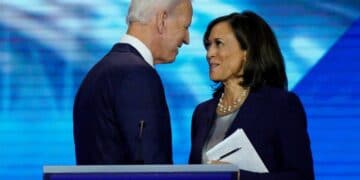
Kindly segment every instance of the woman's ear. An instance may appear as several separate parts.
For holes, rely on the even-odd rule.
[[[248,58],[247,57],[247,50],[244,50],[243,59],[245,62],[246,62]]]
[[[157,29],[160,34],[163,34],[166,28],[166,21],[168,17],[168,16],[167,12],[162,10],[163,11],[159,11],[156,16],[156,25]]]
[[[240,69],[241,68],[239,72],[239,76],[241,76],[242,78],[244,71],[244,67],[245,69],[246,62],[248,58],[247,57],[247,51],[245,50],[243,50],[242,58],[241,63]]]

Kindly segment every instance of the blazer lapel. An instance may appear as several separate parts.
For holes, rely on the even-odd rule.
[[[209,103],[209,105],[205,114],[205,119],[204,119],[206,124],[205,124],[203,133],[201,141],[201,146],[199,147],[204,147],[206,140],[207,140],[210,133],[210,131],[215,121],[217,115],[216,114],[216,109],[218,101],[218,98],[213,98]]]
[[[235,131],[239,128],[241,128],[253,126],[257,126],[252,120],[256,119],[257,117],[258,116],[262,114],[258,110],[259,104],[263,103],[264,99],[264,94],[260,88],[259,90],[255,91],[251,91],[249,95],[242,106],[239,110],[234,120],[228,129],[225,135],[225,138],[232,134]]]

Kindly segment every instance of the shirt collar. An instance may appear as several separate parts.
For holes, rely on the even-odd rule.
[[[132,46],[138,51],[148,64],[154,67],[154,62],[152,54],[150,50],[145,44],[135,37],[131,35],[127,34],[126,34],[120,39],[120,43],[124,43],[128,44]]]

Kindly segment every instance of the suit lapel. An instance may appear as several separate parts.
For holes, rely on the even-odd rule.
[[[201,146],[199,147],[204,147],[206,140],[207,140],[210,133],[210,131],[215,121],[216,117],[216,109],[218,101],[218,98],[212,98],[214,99],[210,100],[209,105],[204,115],[205,115],[204,121],[205,119],[205,124],[203,132],[201,142]]]
[[[216,99],[215,97],[210,103],[209,110],[207,111],[211,113],[207,113],[207,119],[206,117],[207,123],[207,127],[206,125],[207,129],[206,127],[207,134],[208,134],[215,121],[217,115],[216,113],[216,109],[218,101],[217,97]]]
[[[251,91],[249,95],[242,106],[239,110],[234,120],[228,129],[225,135],[225,138],[232,134],[236,129],[241,128],[245,128],[253,126],[257,126],[253,120],[257,119],[257,116],[261,115],[261,113],[259,109],[259,105],[263,103],[265,98],[264,99],[264,94],[260,88],[259,90],[255,91]]]

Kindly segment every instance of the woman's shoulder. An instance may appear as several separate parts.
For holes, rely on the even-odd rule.
[[[281,88],[267,86],[263,86],[259,91],[261,93],[265,95],[266,97],[273,98],[280,100],[286,100],[290,98],[298,98],[297,94],[291,91],[286,90]]]
[[[290,108],[299,107],[303,108],[302,102],[301,101],[298,95],[294,92],[279,88],[271,87],[265,87],[261,90],[271,104],[276,104],[278,108],[282,109],[286,109]]]
[[[205,111],[210,108],[217,104],[218,99],[216,98],[213,98],[206,100],[198,104],[195,109],[197,111]]]
[[[277,105],[273,107],[276,108],[274,107],[281,108],[282,108],[290,106],[302,106],[301,100],[300,99],[296,93],[280,88],[265,86],[264,86],[255,91],[253,94],[257,94],[255,95],[261,97],[269,104],[273,105]]]

